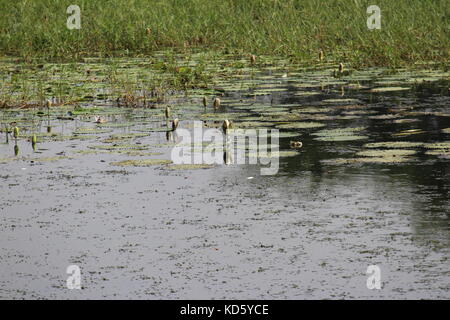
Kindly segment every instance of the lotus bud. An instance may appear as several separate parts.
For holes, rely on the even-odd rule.
[[[177,129],[179,122],[178,118],[175,118],[172,122],[172,131],[175,131]]]
[[[14,147],[14,152],[15,156],[18,156],[19,152],[19,147],[16,143]]]
[[[16,127],[14,127],[13,131],[13,135],[15,139],[17,139],[19,135],[19,129],[16,125]]]
[[[31,140],[32,144],[36,144],[37,142],[37,138],[35,134],[33,135]]]
[[[50,100],[47,100],[45,103],[45,107],[48,108],[50,108],[52,104]]]
[[[213,102],[213,105],[215,109],[219,108],[220,106],[221,101],[220,100],[218,97],[216,97]]]
[[[203,104],[205,108],[207,105],[207,98],[205,97],[203,97]]]
[[[171,114],[171,110],[170,106],[167,106],[165,110],[165,114],[166,118],[170,118]]]
[[[324,57],[324,53],[323,50],[320,50],[319,55],[319,61],[323,61]]]
[[[224,121],[222,126],[224,133],[228,133],[227,132],[231,127],[231,122],[227,119],[225,120]]]
[[[344,66],[343,63],[340,63],[339,65],[339,69],[338,70],[340,74],[342,74],[344,70]]]
[[[250,55],[250,60],[251,64],[255,64],[256,60],[256,56],[253,54]]]

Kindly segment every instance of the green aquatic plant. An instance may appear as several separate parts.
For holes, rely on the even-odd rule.
[[[36,134],[34,134],[31,139],[32,148],[35,152],[37,140]]]
[[[319,59],[318,57],[319,62],[323,61],[324,59],[324,54],[323,50],[320,50],[319,53]]]
[[[13,129],[13,136],[17,141],[17,139],[19,136],[19,129],[16,125]]]

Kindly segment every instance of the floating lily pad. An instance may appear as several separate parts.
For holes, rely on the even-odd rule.
[[[315,122],[295,122],[293,123],[281,124],[276,126],[276,128],[281,129],[301,129],[318,128],[326,126],[324,125],[326,124]]]
[[[111,145],[104,145],[88,146],[88,148],[102,150],[107,150],[111,151],[114,150],[146,150],[148,147],[148,145],[139,145],[119,144],[113,144]]]
[[[52,162],[64,159],[70,159],[70,157],[66,156],[52,156],[54,157],[50,157],[32,158],[28,160],[32,161],[36,163],[43,162]]]
[[[337,165],[348,164],[357,164],[369,163],[392,164],[405,162],[412,161],[412,158],[397,156],[399,157],[389,157],[385,156],[387,157],[370,157],[348,158],[342,158],[322,160],[321,162],[327,164]]]
[[[172,163],[173,162],[169,160],[159,159],[146,159],[144,160],[128,160],[116,162],[112,162],[110,163],[111,165],[120,166],[126,166],[143,167],[159,165],[164,165]]]
[[[369,149],[371,150],[366,150],[360,151],[356,153],[357,156],[372,157],[390,157],[405,156],[414,155],[416,152],[416,150],[402,149]]]
[[[420,129],[408,129],[410,130],[405,130],[398,133],[395,133],[391,135],[393,136],[406,136],[418,134],[424,133],[426,132]]]
[[[402,91],[409,90],[412,88],[406,87],[380,87],[378,88],[374,88],[369,91],[372,92],[379,93],[384,92],[389,92]]]
[[[321,141],[335,142],[344,141],[350,141],[365,140],[369,138],[368,136],[360,135],[339,135],[335,136],[322,136],[314,138],[314,140]]]
[[[397,149],[408,148],[415,148],[420,147],[424,145],[424,143],[418,142],[398,141],[395,141],[391,142],[378,142],[365,144],[363,147],[368,148],[393,148]]]
[[[113,131],[111,130],[104,129],[90,128],[80,128],[74,131],[73,132],[74,135],[94,134],[100,134],[109,133]]]
[[[354,133],[361,131],[365,129],[365,127],[350,127],[348,128],[326,129],[314,133],[311,135],[318,136],[313,140],[324,141],[352,141],[368,139],[368,137],[363,135],[358,135]]]
[[[203,169],[207,169],[215,167],[213,166],[215,165],[207,164],[173,164],[165,166],[165,169],[172,170],[188,170]]]
[[[450,141],[446,141],[442,142],[430,143],[424,144],[424,146],[425,148],[430,149],[450,149]]]
[[[270,152],[270,151],[259,153],[261,152],[255,153],[257,152],[251,152],[247,154],[248,157],[265,158],[275,158],[279,157],[280,158],[298,156],[296,155],[301,154],[297,151],[292,150],[288,150],[286,151]]]

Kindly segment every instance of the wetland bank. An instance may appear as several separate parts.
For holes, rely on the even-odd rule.
[[[0,60],[0,231],[0,299],[272,299],[450,299],[449,248],[450,220],[450,74],[444,52],[448,47],[444,41],[438,58],[424,62],[416,57],[434,57],[436,53],[412,51],[410,57],[402,56],[408,40],[392,56],[386,48],[360,54],[368,62],[330,48],[320,55],[317,43],[308,58],[290,56],[288,51],[267,52],[231,50],[209,44],[208,48],[165,43],[132,48],[137,52],[109,55],[81,53],[71,59],[58,59],[58,49],[47,47],[50,58],[37,53],[37,33],[20,24],[21,38],[29,31],[30,48],[15,51],[15,38],[1,36],[4,55]],[[200,120],[204,130],[223,127],[224,120],[231,122],[231,129],[279,130],[279,171],[274,175],[261,175],[261,165],[228,162],[209,164],[176,164],[170,154],[178,144],[177,130],[193,131]],[[382,290],[368,290],[366,269],[375,264],[381,269]],[[68,265],[80,266],[82,290],[69,290],[66,285]],[[47,26],[40,39],[60,37],[69,52],[77,52],[64,33],[56,34]],[[190,145],[192,155],[210,151],[215,142],[197,141]],[[116,42],[100,41],[99,48],[109,44],[124,50],[125,42],[119,37]],[[80,48],[89,50],[88,31],[78,39]],[[165,32],[160,31],[160,41],[168,41],[172,24],[168,22]],[[255,151],[245,145],[245,155],[251,157]],[[171,34],[174,42],[182,39],[184,28],[179,35]],[[251,14],[263,20],[264,9]],[[437,0],[431,13],[442,4]],[[248,8],[242,4],[243,18]],[[432,44],[438,36],[425,40]],[[195,1],[188,1],[184,11]],[[248,49],[243,41],[238,47]],[[217,27],[208,25],[211,32]]]

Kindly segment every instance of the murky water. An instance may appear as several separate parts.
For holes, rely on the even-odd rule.
[[[187,96],[176,96],[154,108],[125,108],[99,98],[81,102],[83,110],[72,105],[45,110],[12,109],[0,111],[3,126],[15,121],[21,133],[17,141],[4,131],[0,134],[1,200],[0,219],[0,298],[30,298],[221,299],[311,299],[450,298],[450,164],[450,100],[448,75],[425,70],[410,74],[408,70],[392,75],[375,70],[336,79],[329,70],[301,70],[268,69],[262,72],[250,71],[246,77],[236,77],[220,83],[222,106],[217,110],[202,105],[203,92]],[[171,103],[174,115],[180,119],[180,128],[191,128],[192,120],[202,119],[207,127],[220,127],[224,118],[230,118],[236,127],[283,128],[280,140],[280,150],[297,151],[280,158],[280,171],[274,176],[261,176],[260,165],[216,165],[211,168],[178,170],[165,164],[142,166],[117,166],[122,160],[169,159],[174,143],[167,140],[164,107]],[[81,268],[82,290],[68,290],[66,268],[74,264]],[[368,290],[366,270],[372,264],[381,269],[382,290]],[[290,149],[292,139],[304,143],[301,149]],[[34,133],[38,141],[34,151],[29,140]],[[108,121],[102,124],[93,123],[97,115]]]

